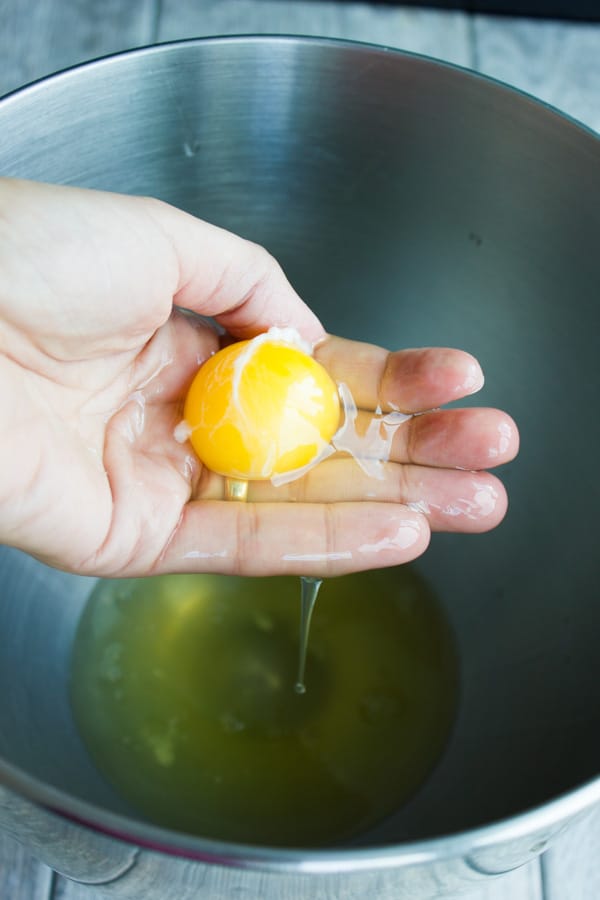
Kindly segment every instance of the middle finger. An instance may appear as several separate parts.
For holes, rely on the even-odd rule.
[[[355,420],[347,428],[348,433],[338,449],[347,449],[354,457],[437,467],[476,470],[486,469],[503,464],[514,458],[518,450],[518,431],[512,418],[502,411],[491,408],[457,408],[432,411],[414,416],[394,426],[388,417],[380,417],[380,427],[372,424],[378,420],[373,413],[359,410]],[[380,440],[373,439],[374,430],[376,435],[381,432]]]

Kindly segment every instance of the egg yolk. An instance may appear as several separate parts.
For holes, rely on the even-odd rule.
[[[212,471],[233,479],[248,480],[265,480],[309,466],[319,460],[338,428],[340,416],[340,404],[337,387],[325,369],[303,350],[291,343],[273,338],[267,333],[251,340],[233,344],[219,351],[203,364],[192,382],[185,401],[184,418],[189,430],[189,438],[198,457]]]

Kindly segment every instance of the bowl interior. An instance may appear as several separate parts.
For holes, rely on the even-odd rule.
[[[488,383],[473,403],[500,406],[512,413],[523,435],[520,457],[501,471],[512,501],[506,521],[493,533],[471,537],[437,535],[419,566],[442,602],[457,636],[462,676],[461,706],[450,747],[426,785],[371,841],[432,837],[520,812],[597,776],[600,747],[600,665],[596,642],[600,629],[596,521],[600,490],[594,472],[600,435],[596,410],[600,379],[597,359],[600,209],[600,140],[590,132],[525,96],[472,74],[424,59],[358,45],[283,38],[214,40],[159,47],[106,60],[57,76],[0,102],[0,166],[5,175],[154,195],[263,244],[279,259],[294,285],[333,332],[394,347],[444,345],[466,348],[482,361]],[[0,756],[73,795],[112,809],[124,808],[94,771],[75,733],[65,692],[69,644],[91,582],[50,570],[11,549],[0,553],[0,693]]]

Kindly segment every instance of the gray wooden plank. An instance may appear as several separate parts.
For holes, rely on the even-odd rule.
[[[282,33],[332,37],[378,43],[428,55],[463,65],[469,64],[469,24],[467,14],[459,11],[445,11],[366,3],[362,2],[340,3],[333,0],[263,0],[209,0],[183,5],[177,0],[163,0],[158,32],[159,40],[175,40],[183,37],[251,33]]]
[[[0,0],[0,95],[51,72],[95,57],[151,42],[154,38],[159,0],[105,0],[101,3],[81,2],[74,0],[35,0],[25,3],[18,0]]]
[[[0,831],[0,899],[5,900],[51,900],[54,877],[52,871],[36,860],[14,840]]]
[[[455,892],[436,895],[441,900],[457,900],[458,895],[463,900],[544,900],[542,889],[538,862],[536,861],[505,875],[489,879],[476,888],[459,894]],[[115,896],[110,889],[106,890],[101,887],[79,885],[62,878],[57,881],[56,888],[52,900],[105,900]],[[239,884],[237,892],[235,886],[231,892],[232,896],[239,891],[250,900],[254,900],[255,895],[253,891],[240,890]],[[335,890],[327,894],[329,900],[344,900],[344,894],[337,895]],[[172,895],[166,888],[162,900],[172,897],[176,900],[178,888],[174,888]],[[398,892],[398,900],[408,900],[408,896],[417,898],[411,891],[410,895],[403,892]],[[297,897],[296,892],[292,889],[280,899]],[[429,891],[426,896],[420,894],[421,900],[432,900]],[[209,900],[210,894],[205,897],[200,893],[197,900]],[[268,890],[268,883],[264,882],[264,890]],[[224,896],[219,890],[218,897]],[[321,889],[319,896],[323,896]]]
[[[475,62],[478,70],[528,92],[555,106],[600,132],[600,24],[545,21],[477,15],[472,19],[475,44]]]
[[[545,900],[543,892],[539,860],[534,860],[529,864],[497,878],[491,878],[480,885],[476,890],[468,892],[461,896],[461,900]]]
[[[545,854],[542,861],[542,877],[545,890],[545,900],[596,900],[600,895],[600,807],[596,807],[590,814],[567,830]]]

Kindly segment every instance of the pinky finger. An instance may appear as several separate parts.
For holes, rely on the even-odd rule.
[[[254,576],[291,574],[324,577],[406,563],[422,554],[429,544],[430,530],[426,517],[403,506],[391,503],[296,504],[264,503],[258,504],[215,501],[195,501],[187,505],[178,526],[153,570],[155,574],[170,572],[205,572]]]

